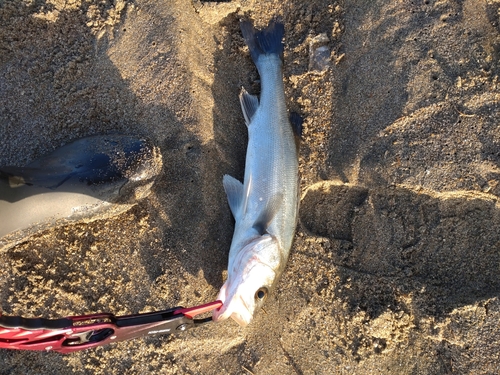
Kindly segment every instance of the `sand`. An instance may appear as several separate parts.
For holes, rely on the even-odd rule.
[[[258,94],[258,76],[239,31],[238,18],[250,15],[260,27],[276,14],[282,14],[286,29],[284,79],[289,108],[305,118],[300,160],[302,199],[299,224],[288,265],[278,287],[251,325],[243,329],[232,321],[211,324],[174,336],[152,336],[71,354],[0,350],[0,374],[496,374],[500,372],[500,157],[499,106],[500,2],[496,0],[305,1],[293,0],[202,2],[198,0],[113,1],[77,0],[0,0],[0,165],[22,165],[74,139],[87,135],[120,132],[149,137],[162,151],[164,166],[150,196],[119,216],[46,230],[1,254],[0,311],[10,315],[57,317],[103,312],[125,315],[213,301],[223,283],[234,223],[221,184],[223,173],[242,179],[247,135],[237,96],[241,87]],[[329,56],[324,72],[314,64],[314,50],[326,45]]]

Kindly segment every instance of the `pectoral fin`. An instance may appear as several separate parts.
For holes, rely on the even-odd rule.
[[[226,193],[229,205],[232,213],[235,218],[241,213],[241,209],[243,201],[243,184],[239,181],[231,176],[227,175],[223,175],[223,183],[224,189]]]
[[[262,235],[266,234],[269,226],[275,217],[281,207],[283,200],[283,194],[276,194],[267,201],[264,208],[255,222],[252,228],[256,229],[259,234]]]

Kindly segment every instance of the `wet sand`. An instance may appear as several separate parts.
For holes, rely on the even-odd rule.
[[[161,149],[164,166],[150,196],[120,216],[46,230],[1,254],[0,309],[4,314],[52,318],[101,312],[123,315],[214,301],[223,282],[234,223],[221,185],[224,173],[242,179],[247,135],[237,96],[242,85],[253,94],[259,93],[258,75],[239,31],[239,18],[249,15],[261,27],[275,14],[281,14],[286,27],[284,78],[288,107],[304,116],[304,133],[300,157],[302,200],[298,227],[288,266],[277,288],[253,323],[244,330],[232,321],[210,324],[177,336],[147,337],[67,355],[0,350],[0,374],[494,374],[500,372],[500,201],[500,109],[499,104],[500,4],[497,0],[335,1],[164,1],[0,0],[0,165],[23,165],[77,138],[89,135],[119,132],[149,137]],[[325,71],[316,70],[311,60],[321,38],[330,55]]]

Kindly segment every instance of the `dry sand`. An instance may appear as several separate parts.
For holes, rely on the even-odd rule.
[[[224,172],[242,178],[247,136],[237,97],[241,85],[253,93],[259,92],[258,76],[239,31],[238,19],[246,13],[262,26],[275,14],[282,14],[286,25],[285,84],[289,107],[305,116],[304,140],[300,158],[303,197],[298,228],[289,264],[276,291],[246,330],[231,321],[209,325],[177,336],[148,337],[68,355],[0,350],[0,374],[498,374],[500,370],[500,154],[499,109],[500,0],[337,0],[302,0],[201,2],[197,0],[0,0],[0,165],[22,165],[82,135],[118,132],[149,136],[163,151],[164,169],[149,197],[118,217],[48,230],[1,254],[0,285],[0,311],[13,315],[57,317],[107,311],[120,315],[158,310],[178,305],[190,306],[214,300],[222,284],[234,224],[220,183]],[[323,73],[310,71],[310,46],[315,36],[327,35],[331,66]]]

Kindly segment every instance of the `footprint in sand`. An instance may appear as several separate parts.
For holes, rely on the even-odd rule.
[[[497,196],[477,192],[461,191],[442,193],[415,190],[401,186],[369,189],[362,187],[328,181],[314,184],[306,191],[301,204],[300,219],[303,226],[314,235],[330,238],[332,262],[348,273],[356,273],[366,282],[382,283],[390,279],[392,283],[409,292],[423,292],[425,309],[443,313],[457,306],[498,295],[500,288],[500,206]],[[360,290],[350,289],[351,297],[359,301],[365,297],[355,294],[366,287],[359,285]]]

